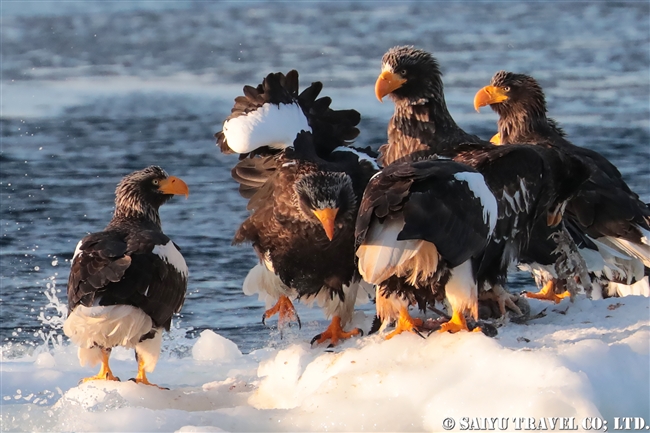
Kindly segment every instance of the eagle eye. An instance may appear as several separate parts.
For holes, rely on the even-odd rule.
[[[159,184],[159,180],[157,179],[153,179],[152,181],[153,185],[158,186]]]
[[[512,89],[508,86],[506,86],[505,88],[504,86],[504,91],[507,92],[508,92]]]

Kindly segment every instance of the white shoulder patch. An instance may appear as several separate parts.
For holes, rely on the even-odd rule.
[[[333,152],[342,151],[350,152],[354,154],[361,160],[369,162],[373,167],[374,169],[378,170],[380,169],[375,159],[368,155],[353,148],[345,146],[339,146],[333,150]]]
[[[152,252],[160,257],[162,260],[171,265],[180,273],[187,279],[188,273],[188,269],[185,261],[183,257],[171,240],[167,244],[163,245],[157,245],[153,248]]]
[[[467,183],[468,187],[472,192],[480,201],[483,208],[483,218],[490,228],[490,235],[495,227],[498,216],[498,212],[497,201],[490,189],[486,184],[482,174],[474,172],[459,172],[454,175],[455,179]]]
[[[276,105],[266,102],[262,107],[253,112],[225,121],[223,127],[223,131],[229,147],[237,153],[247,153],[264,146],[280,149],[292,146],[297,134],[303,130],[311,133],[311,129],[303,112],[297,103]]]
[[[80,248],[82,244],[82,240],[80,240],[76,246],[71,263],[81,254],[81,252]]]

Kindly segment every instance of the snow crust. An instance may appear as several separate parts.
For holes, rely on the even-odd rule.
[[[265,348],[243,355],[232,342],[211,331],[203,331],[196,341],[180,337],[163,346],[191,345],[191,356],[165,350],[150,380],[171,390],[162,390],[125,381],[138,370],[130,350],[115,349],[111,357],[111,368],[124,382],[92,382],[76,385],[79,378],[97,373],[94,369],[78,367],[75,347],[65,344],[52,348],[40,347],[30,354],[15,347],[2,349],[2,429],[12,431],[169,431],[192,432],[238,431],[442,431],[442,420],[450,416],[458,421],[461,417],[575,417],[578,426],[584,417],[601,417],[613,425],[613,417],[635,416],[650,420],[650,298],[633,296],[594,301],[579,297],[574,304],[565,299],[558,306],[531,300],[532,315],[545,309],[546,316],[522,325],[507,322],[493,339],[478,333],[433,334],[425,340],[407,333],[385,341],[380,334],[353,339],[330,351],[322,347],[311,348],[302,336],[277,348]],[[353,325],[368,328],[372,317],[357,311]]]

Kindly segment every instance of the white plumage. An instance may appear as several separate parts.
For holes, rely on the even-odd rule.
[[[287,104],[278,104],[265,103],[255,111],[227,120],[223,125],[223,131],[228,145],[235,153],[246,153],[251,152],[261,147],[268,146],[272,148],[282,149],[292,145],[298,133],[302,131],[312,131],[302,110],[297,103]]]
[[[187,279],[188,273],[188,269],[185,260],[172,241],[170,240],[167,244],[163,245],[157,245],[153,248],[152,252],[160,257],[162,260],[171,265],[180,273]]]
[[[88,307],[79,304],[72,311],[64,323],[63,331],[79,349],[79,358],[81,365],[89,364],[93,366],[101,361],[100,348],[96,346],[111,348],[117,346],[123,346],[129,348],[135,348],[138,344],[141,337],[151,331],[153,324],[151,318],[140,309],[132,306],[126,305],[96,306]]]
[[[387,219],[382,223],[373,220],[363,243],[357,250],[357,255],[359,259],[358,268],[364,280],[372,284],[379,284],[393,275],[406,277],[410,284],[415,286],[418,279],[435,271],[438,266],[439,254],[434,244],[423,240],[396,240],[404,225],[404,220],[401,216],[397,218]]]
[[[492,233],[496,224],[498,216],[498,207],[496,199],[491,191],[485,182],[483,175],[477,172],[457,172],[454,176],[455,179],[466,183],[473,195],[479,199],[483,208],[483,218],[490,228],[490,233]]]

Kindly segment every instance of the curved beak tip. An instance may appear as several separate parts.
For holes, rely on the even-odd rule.
[[[338,208],[327,208],[323,209],[314,210],[313,212],[321,223],[322,226],[329,241],[332,241],[335,233],[335,221]]]
[[[184,195],[187,199],[189,195],[189,189],[186,183],[181,179],[174,176],[170,176],[170,177],[161,182],[159,190],[166,194],[180,195]]]

